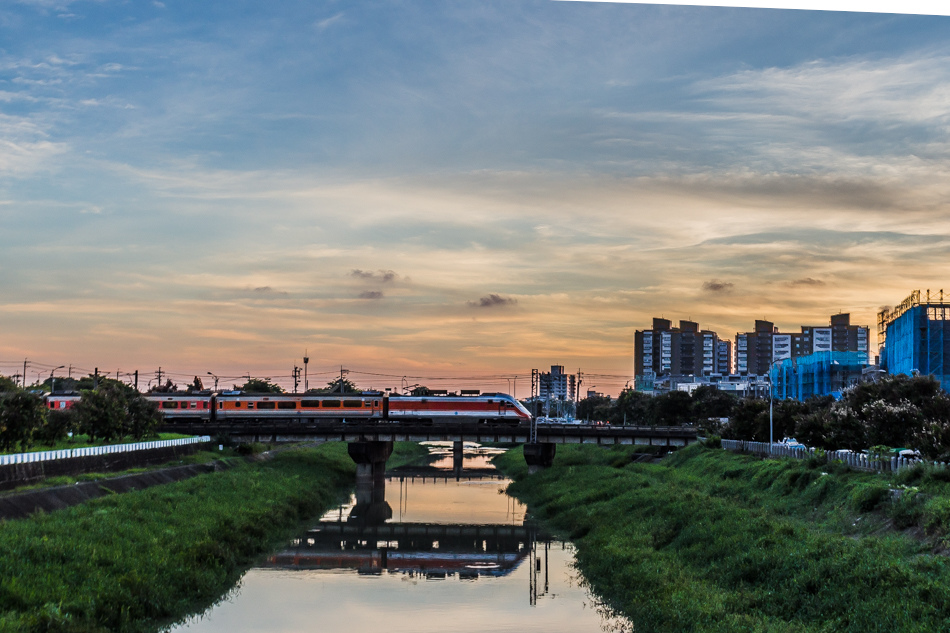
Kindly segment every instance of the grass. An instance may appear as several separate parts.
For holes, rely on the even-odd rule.
[[[70,485],[80,482],[85,482],[147,472],[176,466],[198,464],[205,464],[220,460],[227,460],[237,457],[237,452],[229,447],[222,451],[214,450],[199,451],[165,463],[131,468],[119,471],[82,473],[74,475],[66,475],[47,477],[41,481],[0,492],[1,496],[66,485]]]
[[[66,633],[135,632],[151,630],[210,604],[234,584],[253,559],[289,537],[302,520],[313,517],[336,501],[353,483],[354,466],[343,443],[280,452],[272,460],[251,464],[242,462],[236,468],[142,491],[102,498],[54,513],[0,524],[0,632],[60,631]],[[393,459],[411,461],[421,454],[418,448],[397,444]]]
[[[529,477],[520,451],[508,451],[496,463],[516,479],[509,491],[528,503],[533,513],[573,539],[578,549],[578,565],[592,587],[612,607],[629,616],[637,630],[727,632],[937,631],[950,629],[950,560],[939,554],[950,528],[950,486],[948,472],[924,468],[894,476],[853,472],[839,464],[812,464],[791,460],[764,460],[696,446],[677,452],[658,465],[630,464],[630,448],[559,447],[554,467]]]

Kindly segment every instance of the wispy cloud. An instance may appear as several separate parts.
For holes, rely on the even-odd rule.
[[[735,284],[731,282],[726,282],[714,279],[712,280],[703,282],[702,287],[704,291],[715,293],[729,293],[735,286]]]
[[[484,308],[492,308],[507,307],[515,305],[519,302],[516,299],[493,293],[482,297],[475,301],[469,301],[468,304],[473,307]]]

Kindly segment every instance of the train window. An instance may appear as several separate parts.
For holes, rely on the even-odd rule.
[[[262,409],[274,409],[276,404],[275,402],[271,401],[266,402],[262,401],[257,403],[257,409],[261,410]]]
[[[304,408],[320,408],[320,400],[302,400],[300,404]]]
[[[190,408],[193,409],[197,409],[198,407],[198,403],[196,402],[191,402],[191,404]]]
[[[374,400],[373,402],[373,406],[379,406],[379,402],[378,400]]]
[[[278,409],[296,409],[296,402],[290,401],[278,401]]]
[[[202,407],[204,409],[208,409],[209,407],[209,403],[206,401],[204,401]]]
[[[238,401],[234,403],[234,405],[236,408],[240,408],[242,405],[243,404],[239,401]]]
[[[247,404],[247,408],[250,409],[254,408],[254,402],[248,402]]]
[[[173,409],[178,408],[178,403],[173,401],[165,401],[167,402],[162,402],[162,408],[165,409]]]
[[[349,408],[360,408],[364,405],[362,400],[343,400],[343,406]]]
[[[219,401],[218,404],[218,409],[223,409],[223,402]]]
[[[338,408],[341,406],[341,401],[337,400],[324,400],[323,403],[323,407]]]

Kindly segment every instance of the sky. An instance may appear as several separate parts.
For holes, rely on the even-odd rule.
[[[292,367],[308,352],[311,387],[345,366],[360,387],[398,387],[402,382],[527,393],[531,369],[560,364],[586,373],[583,386],[616,394],[632,375],[633,334],[657,317],[694,320],[728,340],[764,318],[786,331],[827,323],[831,314],[844,311],[876,333],[876,312],[919,290],[944,288],[950,240],[950,16],[527,0],[255,2],[241,1],[9,0],[0,4],[0,373],[11,375],[29,358],[29,382],[59,365],[152,377],[159,365],[178,381],[212,372],[228,380],[247,374],[289,384]]]

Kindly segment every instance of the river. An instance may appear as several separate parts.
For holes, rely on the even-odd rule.
[[[329,511],[305,532],[246,572],[236,587],[214,606],[170,630],[179,633],[403,632],[515,632],[574,633],[633,630],[625,620],[608,615],[586,588],[575,566],[572,545],[552,538],[526,518],[526,507],[503,492],[508,483],[489,464],[494,449],[466,443],[462,477],[456,478],[450,450],[444,444],[432,443],[433,462],[426,468],[402,468],[387,474],[384,497],[351,496],[350,501]]]

